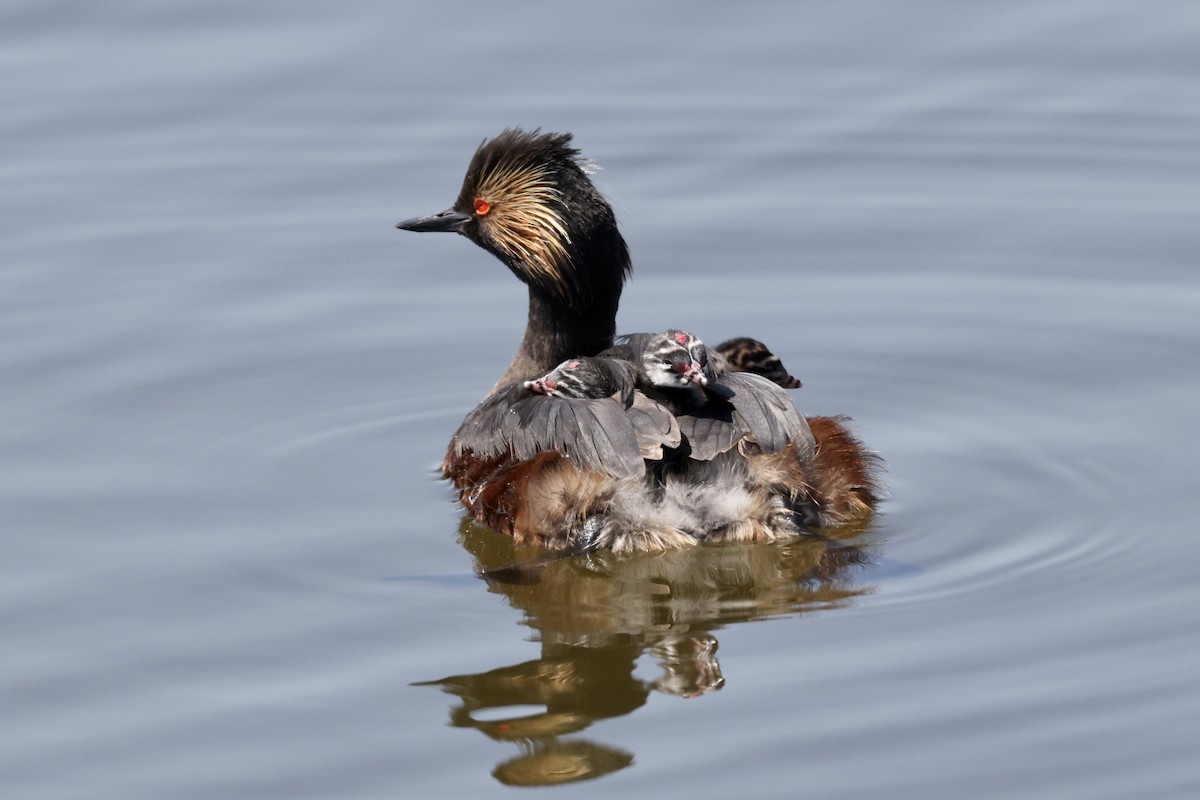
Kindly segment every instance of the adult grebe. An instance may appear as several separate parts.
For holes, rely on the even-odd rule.
[[[800,385],[761,343],[747,339],[731,340],[710,351],[684,331],[633,335],[614,345],[616,308],[631,261],[610,206],[592,183],[570,135],[509,129],[478,147],[458,197],[451,209],[398,223],[405,230],[458,232],[498,257],[529,289],[527,329],[514,358],[491,391],[456,432],[443,462],[443,474],[457,486],[463,504],[481,521],[523,543],[573,549],[661,550],[711,541],[767,541],[798,534],[802,526],[834,526],[870,513],[878,502],[880,460],[849,432],[842,417],[801,417],[782,388]],[[557,384],[563,363],[578,358],[583,369],[573,393],[545,391],[547,378]],[[661,347],[691,351],[695,364],[653,354]],[[700,362],[700,355],[719,361],[721,374]]]

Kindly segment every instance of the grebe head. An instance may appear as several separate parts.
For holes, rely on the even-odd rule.
[[[617,228],[611,207],[591,182],[578,149],[571,146],[572,134],[509,129],[482,143],[472,158],[457,201],[449,210],[400,222],[396,227],[407,230],[459,232],[495,255],[526,283],[545,292],[577,311],[596,301],[615,300],[630,269],[627,247]]]
[[[707,385],[713,376],[709,367],[707,349],[700,339],[687,331],[671,329],[649,339],[641,356],[641,369],[648,380],[657,387],[682,389]]]

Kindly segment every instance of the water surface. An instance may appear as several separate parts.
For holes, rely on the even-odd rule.
[[[1200,14],[1188,3],[1017,3],[986,9],[950,3],[728,6],[609,4],[582,10],[532,5],[8,3],[0,13],[0,226],[0,638],[3,648],[0,784],[11,797],[237,798],[491,796],[536,783],[567,783],[572,797],[755,796],[1056,798],[1195,797],[1200,705],[1194,443],[1200,433],[1200,290],[1194,272],[1200,245]],[[509,361],[524,318],[522,289],[496,261],[460,238],[404,235],[393,222],[448,206],[478,141],[510,125],[574,131],[613,204],[636,261],[619,320],[624,331],[686,326],[710,341],[745,333],[767,340],[806,384],[795,399],[807,413],[845,413],[888,462],[891,497],[869,528],[772,547],[712,547],[669,555],[556,561],[535,573],[481,581],[476,571],[512,562],[504,541],[466,522],[433,471],[452,430]]]

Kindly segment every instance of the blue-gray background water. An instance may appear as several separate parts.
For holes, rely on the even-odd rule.
[[[9,2],[0,14],[0,790],[12,798],[341,798],[513,796],[511,786],[563,782],[571,797],[1186,798],[1200,794],[1200,560],[1195,507],[1200,426],[1200,7],[1190,2],[719,4],[343,3]],[[888,459],[891,498],[869,529],[824,547],[706,548],[674,557],[557,562],[524,583],[482,582],[475,569],[506,557],[494,536],[469,526],[434,471],[451,432],[512,356],[524,318],[524,289],[492,257],[460,238],[395,232],[393,222],[450,205],[475,145],[509,125],[573,131],[616,210],[636,263],[618,321],[623,331],[686,327],[710,341],[745,333],[766,340],[806,384],[794,397],[805,412],[851,414],[860,435]]]

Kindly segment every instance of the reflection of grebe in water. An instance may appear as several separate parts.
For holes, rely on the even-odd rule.
[[[616,554],[603,550],[587,556],[540,561],[526,571],[514,567],[513,542],[467,520],[460,531],[464,547],[474,556],[477,572],[490,576],[489,589],[505,596],[537,633],[541,648],[540,658],[480,673],[454,676],[427,682],[460,699],[450,713],[454,726],[473,728],[498,741],[514,742],[522,753],[495,768],[496,779],[512,785],[539,785],[589,779],[621,769],[633,762],[633,755],[619,748],[574,736],[599,720],[625,715],[642,706],[653,691],[683,697],[699,697],[724,686],[714,632],[731,623],[837,607],[870,590],[850,584],[855,565],[868,565],[868,554],[859,545],[864,530],[839,530],[840,541],[813,537],[773,544],[712,546],[649,554]],[[659,675],[645,680],[634,673],[642,656],[650,655],[658,665]]]

